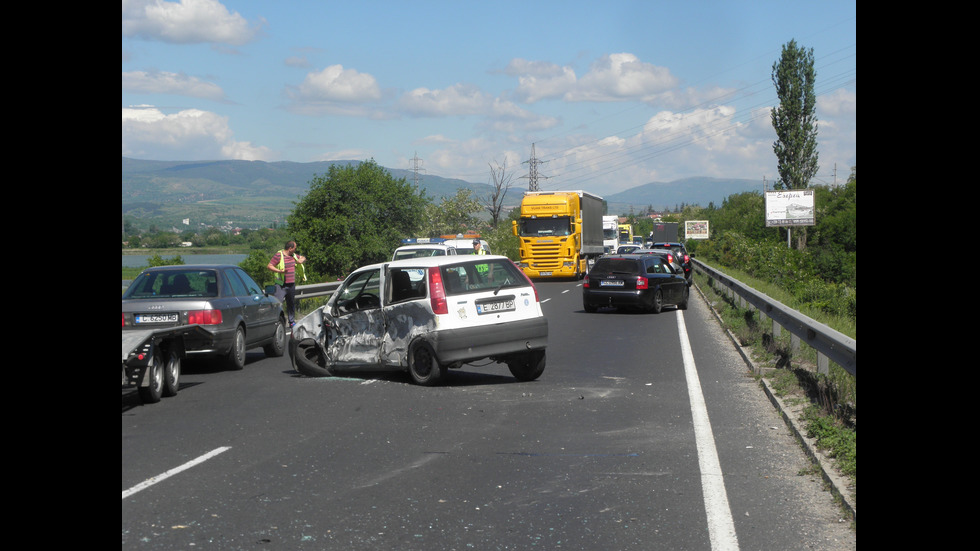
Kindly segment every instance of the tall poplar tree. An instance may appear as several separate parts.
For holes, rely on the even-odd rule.
[[[772,78],[779,100],[779,105],[771,113],[772,124],[778,138],[772,147],[777,158],[777,168],[780,178],[773,186],[777,189],[799,189],[806,188],[818,169],[816,102],[814,84],[816,75],[812,47],[808,50],[798,47],[794,39],[783,46],[781,58],[772,66]]]

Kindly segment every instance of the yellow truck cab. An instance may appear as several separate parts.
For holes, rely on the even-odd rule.
[[[601,197],[582,191],[551,191],[547,192],[526,192],[521,203],[519,219],[512,223],[512,231],[519,239],[519,257],[518,265],[529,278],[582,278],[603,253],[603,201]]]

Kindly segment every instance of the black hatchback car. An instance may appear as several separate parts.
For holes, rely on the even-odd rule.
[[[674,252],[677,259],[684,269],[684,275],[687,280],[690,281],[693,273],[691,259],[693,256],[686,251],[686,247],[681,243],[677,242],[654,242],[650,248],[659,248],[668,249]]]
[[[683,310],[687,308],[689,297],[689,288],[683,274],[677,273],[664,255],[651,254],[627,255],[605,256],[598,259],[583,281],[583,305],[586,312],[594,312],[601,307],[632,308],[659,313],[664,306],[671,305]]]

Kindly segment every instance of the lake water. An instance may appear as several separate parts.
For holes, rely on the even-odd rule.
[[[237,265],[249,256],[246,254],[183,254],[185,255],[160,255],[164,259],[170,259],[177,256],[181,256],[185,264],[226,264]],[[148,266],[148,259],[155,255],[122,255],[122,267],[144,267]]]

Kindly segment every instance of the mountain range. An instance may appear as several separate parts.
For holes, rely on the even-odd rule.
[[[333,164],[357,164],[361,161],[343,160],[304,163],[226,160],[218,161],[151,161],[122,157],[122,214],[139,225],[156,225],[162,229],[204,226],[228,226],[254,229],[282,223],[308,189],[311,180],[316,176],[325,175]],[[622,214],[644,210],[649,206],[658,209],[689,205],[719,205],[729,195],[762,189],[758,180],[694,177],[665,182],[653,182],[605,196],[609,213]],[[493,188],[489,185],[419,173],[417,185],[436,200],[455,195],[460,188],[471,189],[475,198],[486,198]],[[512,185],[504,201],[505,208],[518,205],[525,187]],[[395,178],[404,178],[410,183],[415,183],[416,173],[410,170],[385,168]]]

